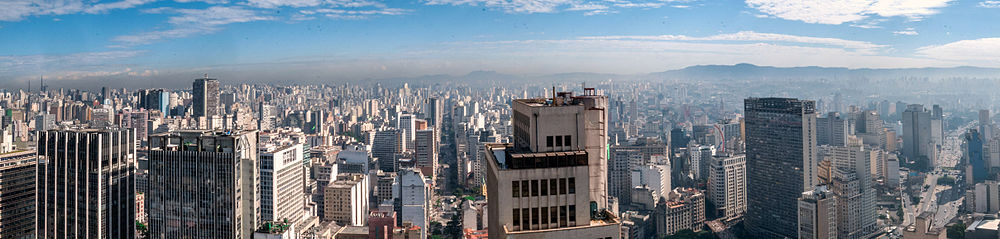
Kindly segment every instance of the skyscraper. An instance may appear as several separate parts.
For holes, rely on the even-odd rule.
[[[134,129],[117,128],[90,129],[78,129],[38,131],[38,137],[36,238],[135,238],[135,186],[134,172],[136,165],[136,141]]]
[[[867,149],[861,144],[829,148],[829,158],[831,159],[833,168],[831,170],[832,183],[828,186],[835,196],[837,220],[837,238],[851,239],[868,238],[877,231],[876,191],[873,187],[873,180],[871,176],[871,162],[881,156],[879,151]]]
[[[155,238],[226,238],[249,239],[260,220],[256,211],[259,206],[258,150],[257,146],[258,136],[257,131],[244,131],[228,132],[205,130],[184,130],[151,135],[149,145],[149,192],[146,196],[149,218],[149,235]]]
[[[35,199],[36,189],[36,151],[19,151],[0,154],[0,205],[4,205],[0,215],[0,223],[4,226],[0,228],[0,238],[32,238],[35,227],[35,217],[36,203]]]
[[[919,161],[924,164],[929,168],[933,168],[936,160],[936,147],[932,137],[932,131],[931,112],[927,110],[921,104],[912,104],[907,106],[906,110],[902,113],[903,135],[902,155],[909,161]]]
[[[594,89],[586,88],[583,95],[574,97],[571,92],[562,92],[550,99],[519,99],[512,102],[513,144],[487,144],[486,151],[488,210],[489,236],[499,238],[621,238],[621,223],[607,211],[607,145],[607,97],[596,95]]]
[[[426,113],[426,117],[428,120],[430,125],[435,129],[440,130],[442,126],[443,108],[442,102],[441,102],[440,98],[432,97],[427,100]]]
[[[374,141],[372,147],[372,156],[377,158],[379,169],[388,172],[395,172],[399,169],[399,164],[395,156],[406,150],[406,132],[400,129],[385,129],[377,132],[374,137]]]
[[[742,154],[723,154],[713,158],[708,179],[708,194],[710,200],[715,206],[719,217],[732,219],[742,217],[746,210],[747,188],[746,156]]]
[[[416,135],[414,157],[415,165],[424,175],[436,180],[437,176],[435,170],[438,164],[438,150],[439,142],[436,135],[437,131],[433,129],[425,129],[423,130],[417,130]]]
[[[219,83],[217,79],[207,78],[203,78],[195,79],[192,86],[192,97],[193,117],[211,117],[219,114],[219,104],[220,98]]]
[[[268,145],[261,148],[259,160],[260,170],[260,217],[262,221],[282,221],[286,219],[293,224],[297,224],[301,220],[305,206],[305,189],[302,185],[306,180],[305,171],[301,163],[303,156],[302,144],[294,143],[282,145]]]
[[[837,227],[836,202],[832,193],[824,186],[820,186],[813,190],[804,192],[798,200],[798,222],[799,224],[797,238],[804,239],[832,239],[837,238]]]
[[[758,238],[794,238],[798,236],[797,205],[802,192],[810,190],[817,184],[816,118],[814,101],[785,98],[750,98],[745,100],[746,131],[748,182],[747,213],[745,223],[750,236]]]
[[[330,183],[324,191],[323,220],[334,221],[342,225],[364,226],[369,209],[370,181],[368,176],[364,174],[345,174],[337,176],[336,181]]]
[[[410,168],[400,169],[393,183],[393,198],[398,199],[399,207],[397,214],[402,225],[408,222],[412,225],[420,227],[422,229],[429,228],[429,221],[431,197],[431,185],[419,170]],[[421,230],[421,234],[420,238],[427,238],[427,230]]]
[[[822,145],[843,146],[847,144],[847,137],[849,134],[848,129],[849,129],[847,120],[840,117],[839,113],[831,112],[825,117],[820,117],[816,119],[817,144]]]

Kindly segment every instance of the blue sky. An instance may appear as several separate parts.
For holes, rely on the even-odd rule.
[[[465,73],[482,69],[524,75],[572,72],[635,74],[675,69],[693,65],[748,63],[777,66],[814,66],[878,68],[974,66],[1000,67],[1000,29],[992,23],[1000,20],[1000,1],[898,0],[811,0],[789,1],[767,0],[418,0],[387,1],[365,0],[29,0],[2,0],[0,10],[0,82],[19,82],[44,76],[52,81],[90,79],[149,79],[243,72],[239,77],[319,77],[340,80]]]

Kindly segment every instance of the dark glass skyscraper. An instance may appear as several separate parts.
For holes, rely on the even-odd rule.
[[[136,141],[134,129],[112,128],[103,129],[78,129],[38,131],[37,190],[37,213],[36,238],[135,238],[135,193]]]
[[[199,117],[203,116],[210,117],[219,114],[219,104],[220,98],[219,87],[219,83],[217,79],[205,78],[200,78],[194,80],[192,91],[192,97],[193,117]]]
[[[745,222],[750,238],[797,238],[798,199],[804,191],[810,190],[817,184],[816,119],[814,101],[785,98],[750,98],[745,100],[746,148],[746,157],[748,172],[748,194],[747,199],[748,207]]]

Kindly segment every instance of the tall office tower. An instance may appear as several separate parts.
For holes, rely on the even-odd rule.
[[[926,110],[921,104],[912,104],[907,106],[906,110],[902,113],[903,135],[902,155],[908,160],[915,161],[922,161],[929,169],[934,167],[937,154],[936,146],[932,138],[932,131],[931,112]]]
[[[442,118],[444,113],[443,110],[444,109],[440,98],[432,97],[427,100],[426,112],[427,118],[429,122],[428,123],[435,129],[441,130],[442,126]]]
[[[141,91],[139,96],[140,98],[140,107],[149,110],[157,110],[166,114],[167,114],[169,110],[170,100],[170,92],[163,89],[152,89]]]
[[[32,238],[35,227],[35,216],[36,204],[35,200],[36,188],[36,151],[20,151],[0,154],[0,205],[4,205],[0,215],[0,224],[4,225],[0,229],[0,238]]]
[[[993,124],[991,119],[989,110],[979,110],[979,123],[978,127],[979,127],[980,136],[986,141],[987,141],[993,138],[992,133]]]
[[[746,156],[742,154],[728,154],[718,155],[713,159],[708,180],[708,193],[709,198],[717,210],[715,214],[722,218],[733,219],[741,217],[746,212],[747,184]]]
[[[621,223],[607,211],[607,132],[606,97],[596,95],[594,89],[586,88],[583,95],[575,97],[570,92],[564,92],[551,99],[520,99],[512,101],[513,144],[487,144],[486,151],[488,210],[489,237],[504,238],[621,238]]]
[[[829,112],[826,118],[822,117],[816,118],[816,125],[817,145],[844,146],[847,144],[847,136],[850,134],[847,120],[840,117],[838,112]]]
[[[36,230],[36,238],[135,238],[135,186],[134,171],[136,167],[136,141],[134,129],[104,128],[102,129],[77,129],[38,131],[38,138]]]
[[[963,135],[962,151],[963,155],[962,156],[963,162],[966,166],[966,178],[971,179],[972,183],[979,183],[984,181],[988,178],[989,167],[984,157],[983,146],[984,146],[982,137],[977,129],[969,129],[968,132]]]
[[[692,179],[699,180],[703,179],[707,179],[712,157],[713,157],[716,151],[714,146],[690,146],[689,149],[690,175],[692,175]]]
[[[303,144],[293,143],[282,145],[267,145],[260,148],[259,156],[260,174],[260,215],[261,221],[282,221],[286,219],[294,225],[301,228],[297,223],[302,219],[305,206],[305,188],[303,184],[307,177],[301,163],[303,156]]]
[[[433,129],[425,129],[423,130],[417,130],[416,133],[415,147],[414,154],[415,166],[425,175],[436,181],[436,171],[438,160],[438,154],[439,142],[436,135],[437,131]]]
[[[405,133],[405,139],[407,146],[405,149],[409,150],[413,150],[413,141],[415,140],[416,122],[415,123],[416,117],[411,114],[401,114],[397,120],[398,120],[396,127],[398,129],[402,129]]]
[[[184,130],[155,134],[150,136],[149,149],[149,192],[146,196],[149,219],[149,234],[154,238],[235,238],[246,239],[251,238],[259,220],[257,210],[260,206],[258,163],[258,133],[254,131],[236,131]]]
[[[393,197],[399,200],[399,206],[398,213],[400,226],[408,222],[421,228],[421,232],[420,238],[427,238],[427,230],[424,228],[429,228],[429,222],[431,194],[432,186],[420,171],[412,168],[404,168],[399,171],[393,185]]]
[[[374,140],[372,147],[372,156],[377,158],[379,167],[380,170],[388,172],[396,172],[399,167],[399,163],[395,157],[406,149],[406,132],[400,129],[384,129],[375,133]]]
[[[148,127],[149,112],[144,110],[135,110],[130,112],[126,112],[123,116],[125,119],[122,120],[122,127],[127,128],[131,128],[135,129],[136,137],[138,141],[142,142],[146,141],[149,132]]]
[[[338,176],[336,181],[330,183],[324,191],[324,197],[323,220],[328,221],[333,221],[341,225],[363,226],[369,210],[370,180],[365,174],[343,174]]]
[[[858,119],[856,119],[856,124],[855,129],[857,134],[878,133],[882,131],[883,127],[883,123],[878,112],[873,110],[865,110],[858,115]]]
[[[328,134],[326,126],[326,119],[328,115],[325,110],[316,110],[310,112],[310,120],[307,124],[305,131],[308,133],[322,135],[326,135]]]
[[[40,114],[35,117],[35,130],[38,131],[47,131],[51,129],[54,129],[56,125],[55,122],[55,116],[52,114],[48,114],[42,113],[44,114]]]
[[[749,235],[756,238],[797,238],[797,201],[803,191],[811,190],[818,183],[817,174],[816,118],[814,101],[785,98],[750,98],[745,100],[745,116],[747,150],[746,154],[748,178],[747,212],[745,216],[745,222]]]
[[[275,106],[266,104],[262,102],[258,106],[259,108],[257,112],[258,114],[257,121],[258,119],[258,130],[267,130],[274,129],[275,125]]]
[[[940,106],[935,104],[932,108],[931,123],[931,140],[935,146],[940,146],[944,144],[943,119],[943,110]]]
[[[194,80],[192,87],[192,95],[193,117],[209,117],[220,114],[219,109],[220,96],[219,83],[217,79],[205,78],[200,78]]]
[[[833,239],[838,238],[837,229],[837,209],[834,195],[824,186],[819,186],[812,190],[803,192],[798,200],[798,225],[799,223],[797,238],[804,239]]]
[[[633,170],[638,170],[642,163],[642,155],[637,149],[621,149],[616,147],[612,147],[609,157],[608,170],[608,195],[617,199],[620,206],[627,206],[631,204],[631,199],[632,183],[633,182],[632,175]]]
[[[862,145],[857,144],[843,147],[829,147],[829,154],[833,167],[831,171],[832,182],[830,190],[835,194],[837,213],[837,238],[868,238],[878,231],[877,222],[876,193],[870,171],[872,159],[880,157],[880,152],[867,149]]]

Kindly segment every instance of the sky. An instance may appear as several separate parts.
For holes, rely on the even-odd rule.
[[[747,63],[772,66],[813,66],[863,68],[895,68],[967,66],[1000,67],[1000,28],[1000,0],[801,0],[795,1],[759,0],[401,0],[389,1],[365,0],[1,0],[0,5],[0,85],[20,84],[43,77],[50,83],[108,79],[140,81],[181,78],[187,81],[202,74],[250,80],[269,78],[292,81],[303,78],[344,81],[442,74],[458,75],[481,70],[520,75],[537,75],[571,72],[639,74],[676,69],[694,65]]]

